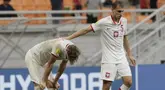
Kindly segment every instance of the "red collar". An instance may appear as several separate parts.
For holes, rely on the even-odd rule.
[[[112,20],[114,24],[117,24],[112,16],[113,15],[110,15]],[[121,24],[121,19],[120,17],[119,24]]]

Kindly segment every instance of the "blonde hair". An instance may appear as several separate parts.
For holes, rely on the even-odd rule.
[[[80,54],[80,50],[76,47],[78,46],[73,45],[69,45],[67,48],[67,52],[70,64],[72,65],[77,61]]]

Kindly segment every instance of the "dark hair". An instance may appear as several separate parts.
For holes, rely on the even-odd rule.
[[[123,7],[122,3],[119,1],[117,1],[112,4],[112,9],[116,9],[118,6]]]
[[[68,59],[69,59],[71,65],[75,63],[77,60],[80,54],[80,50],[74,45],[69,45],[67,48]]]

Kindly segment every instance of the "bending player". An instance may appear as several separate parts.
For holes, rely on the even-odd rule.
[[[34,84],[34,86],[35,90],[43,90],[46,86],[48,89],[49,90],[54,90],[55,88],[59,88],[59,86],[58,81],[60,77],[64,71],[66,67],[68,61],[72,64],[73,64],[77,61],[79,54],[80,56],[80,52],[79,50],[71,41],[67,40],[60,38],[62,39],[58,39],[48,40],[40,43],[31,48],[27,53],[25,57],[25,62],[29,71],[31,79]],[[61,64],[59,66],[58,70],[54,79],[48,78],[53,67],[53,65],[56,61],[57,60],[62,60]]]

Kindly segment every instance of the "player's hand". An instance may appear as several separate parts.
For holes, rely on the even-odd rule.
[[[132,65],[135,66],[136,65],[136,61],[133,56],[128,56]]]
[[[58,82],[55,84],[55,88],[58,89],[59,89],[60,85]]]
[[[46,87],[46,82],[43,81],[39,84],[40,88],[45,89]]]

